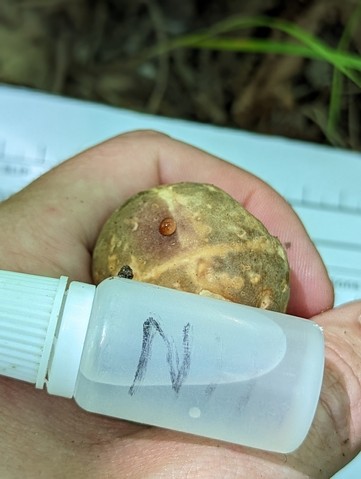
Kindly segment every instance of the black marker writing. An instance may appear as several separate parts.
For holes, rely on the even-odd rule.
[[[143,323],[143,336],[141,353],[139,359],[133,382],[128,392],[130,395],[134,395],[138,387],[143,380],[147,369],[148,362],[151,356],[152,346],[155,334],[159,334],[166,347],[166,360],[169,367],[172,390],[178,393],[189,372],[191,356],[190,345],[191,341],[190,334],[191,327],[188,322],[183,329],[183,358],[181,363],[176,347],[165,334],[158,321],[151,317]]]

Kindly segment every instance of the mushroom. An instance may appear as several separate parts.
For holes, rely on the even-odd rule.
[[[196,183],[178,183],[159,186],[139,193],[129,199],[112,214],[101,231],[94,250],[92,267],[94,281],[98,283],[109,276],[124,275],[141,281],[270,310],[285,312],[289,297],[289,267],[286,253],[279,240],[268,232],[265,226],[223,190],[212,185]]]

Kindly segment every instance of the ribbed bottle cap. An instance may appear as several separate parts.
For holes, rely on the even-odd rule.
[[[59,316],[62,308],[68,278],[63,276],[58,279],[0,270],[0,374],[6,376],[26,381],[35,384],[37,388],[42,388],[45,381],[49,359]]]

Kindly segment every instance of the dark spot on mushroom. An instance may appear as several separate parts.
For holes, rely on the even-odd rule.
[[[133,279],[133,272],[132,268],[128,265],[123,265],[125,266],[122,266],[118,274],[119,277],[127,279]]]
[[[176,226],[176,221],[172,218],[166,218],[161,221],[161,222],[159,226],[159,232],[164,236],[170,236],[175,233],[177,225]]]

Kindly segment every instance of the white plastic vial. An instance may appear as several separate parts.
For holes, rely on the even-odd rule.
[[[286,453],[295,450],[305,439],[314,417],[319,398],[324,368],[324,342],[321,328],[313,322],[288,315],[258,309],[116,277],[105,280],[98,287],[73,281],[67,290],[67,278],[56,279],[10,272],[0,271],[0,374],[34,383],[39,389],[46,385],[48,393],[76,399],[79,406],[92,412],[267,450]]]

